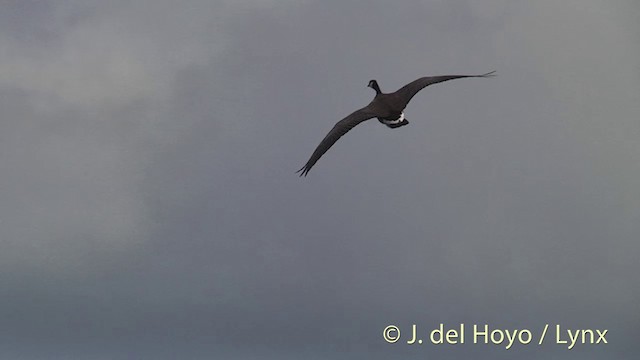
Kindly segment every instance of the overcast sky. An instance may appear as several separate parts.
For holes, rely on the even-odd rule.
[[[640,4],[636,0],[508,1],[379,1],[221,0],[66,1],[8,0],[0,4],[0,359],[535,359],[635,359],[640,350],[640,24]],[[497,70],[497,78],[455,80],[425,88],[404,111],[410,125],[392,130],[374,120],[363,123],[341,139],[303,179],[295,174],[335,122],[374,98],[367,81],[377,79],[383,91],[393,91],[420,76],[481,73]],[[533,343],[515,346],[472,344],[472,325],[531,330]],[[432,345],[408,345],[412,323],[424,334],[442,323],[447,328],[466,324],[465,345]],[[607,344],[555,344],[555,324],[565,329],[607,329]],[[401,339],[393,345],[383,341],[382,330],[391,323],[401,328]],[[536,345],[545,324],[552,325],[543,346]]]

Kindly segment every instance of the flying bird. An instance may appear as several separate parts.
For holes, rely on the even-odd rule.
[[[446,81],[461,78],[483,78],[495,76],[493,71],[488,73],[480,75],[448,75],[427,77],[423,77],[409,83],[393,93],[383,93],[380,88],[376,80],[370,80],[367,86],[374,89],[376,94],[373,100],[366,106],[352,113],[343,119],[337,122],[317,147],[307,162],[301,169],[296,172],[302,176],[306,176],[312,167],[335,142],[354,127],[362,122],[376,117],[381,123],[393,129],[407,125],[409,123],[403,111],[411,99],[421,90],[427,86]]]

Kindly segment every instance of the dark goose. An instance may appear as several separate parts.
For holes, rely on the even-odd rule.
[[[391,93],[382,93],[376,80],[371,80],[368,85],[376,91],[374,99],[366,106],[354,112],[338,122],[334,126],[317,147],[305,165],[299,170],[300,176],[306,176],[310,170],[325,152],[342,136],[354,127],[363,121],[375,118],[390,128],[397,128],[408,124],[403,111],[409,102],[415,94],[427,86],[445,81],[462,78],[484,78],[494,76],[495,71],[480,75],[449,75],[426,77],[420,78],[404,86],[395,92]]]

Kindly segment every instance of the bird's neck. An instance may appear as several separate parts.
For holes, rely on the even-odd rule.
[[[376,92],[376,96],[377,95],[383,94],[382,93],[379,86],[378,86],[377,82],[373,82],[372,87]]]

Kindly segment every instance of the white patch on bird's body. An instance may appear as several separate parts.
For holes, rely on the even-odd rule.
[[[400,117],[398,119],[394,120],[383,119],[382,122],[387,125],[395,125],[401,123],[405,118],[405,116],[403,112],[400,115]]]

